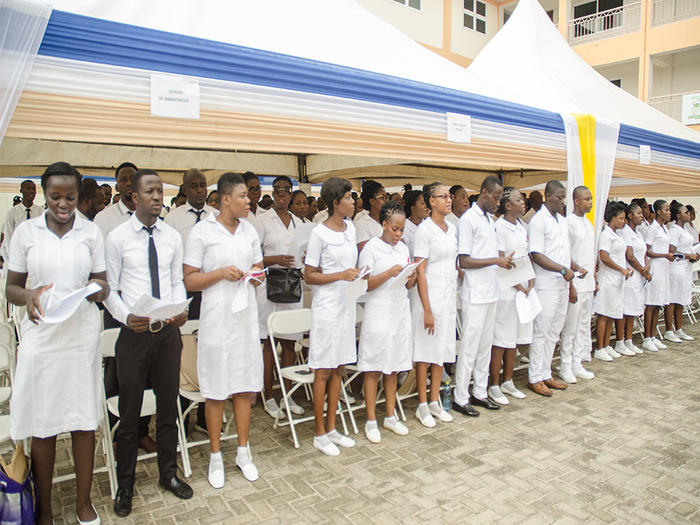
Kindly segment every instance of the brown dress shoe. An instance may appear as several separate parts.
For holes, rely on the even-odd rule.
[[[554,378],[550,378],[552,379],[545,380],[544,383],[546,386],[553,389],[562,390],[566,389],[568,386],[567,384],[561,381]]]
[[[153,453],[157,451],[156,443],[150,436],[146,435],[145,437],[141,438],[138,442],[138,446],[142,449],[149,453]]]
[[[528,388],[534,392],[540,395],[547,397],[552,397],[552,392],[543,382],[539,382],[534,384],[528,382]]]

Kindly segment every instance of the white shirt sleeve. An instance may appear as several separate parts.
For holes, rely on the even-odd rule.
[[[357,244],[367,241],[371,238],[371,233],[368,227],[367,221],[361,220],[355,225],[356,231],[356,238]]]
[[[647,245],[652,245],[654,240],[656,236],[657,228],[652,225],[647,228],[647,229],[644,235],[644,240]]]
[[[536,252],[544,254],[545,248],[545,235],[543,225],[541,220],[537,220],[533,217],[529,224],[528,231],[528,249],[530,253]]]
[[[366,245],[360,253],[359,256],[358,262],[357,264],[359,268],[366,266],[373,269],[375,261],[374,252],[371,247]],[[374,270],[371,275],[375,275]]]
[[[250,234],[252,254],[252,258],[253,264],[255,264],[263,260],[262,248],[261,250],[262,243],[261,239],[258,234],[256,228],[252,228]]]
[[[680,235],[681,231],[682,231],[680,227],[672,226],[670,229],[669,227],[670,244],[674,246],[676,248],[678,248],[680,240]]]
[[[599,251],[606,251],[609,255],[612,247],[612,238],[609,231],[603,230],[600,237],[599,244]]]
[[[113,234],[109,234],[106,240],[106,254],[107,278],[110,289],[110,293],[105,302],[105,305],[110,313],[116,320],[125,325],[127,324],[127,319],[130,313],[119,294],[120,284],[120,278],[122,270],[122,250],[121,245]]]
[[[9,258],[8,269],[15,272],[22,273],[27,273],[26,249],[24,235],[27,228],[19,228],[12,236],[9,251]],[[5,244],[9,240],[5,237]]]
[[[94,229],[95,244],[91,255],[92,259],[92,273],[98,273],[106,271],[105,248],[104,237],[98,227],[89,224],[95,228]]]
[[[426,234],[427,229],[419,227],[416,231],[414,242],[414,258],[423,258],[428,259],[430,255],[430,240]]]
[[[204,241],[202,233],[203,233],[202,229],[196,227],[190,234],[187,239],[187,243],[185,249],[184,264],[201,270],[203,268],[204,250]]]
[[[307,248],[305,260],[305,264],[309,266],[319,268],[321,260],[321,255],[323,247],[323,242],[314,228],[311,232]]]
[[[184,253],[182,237],[178,234],[175,239],[176,245],[171,263],[172,289],[172,300],[176,302],[186,301],[186,290],[184,285],[183,266],[183,261]]]
[[[501,220],[497,220],[495,226],[497,238],[497,248],[499,252],[504,252],[505,254],[506,248],[506,240],[507,232]]]
[[[473,240],[474,234],[472,222],[463,216],[459,221],[458,226],[458,255],[471,255],[473,247]]]

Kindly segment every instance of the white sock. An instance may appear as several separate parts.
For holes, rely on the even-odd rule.
[[[392,417],[385,417],[385,421],[390,424],[393,425],[397,423],[396,417],[394,416],[390,416]]]
[[[623,342],[625,342],[625,344],[633,344],[633,343],[632,339],[627,339]]]
[[[419,413],[421,417],[421,418],[425,418],[430,415],[430,413],[427,402],[423,403],[420,403],[418,407]]]
[[[365,426],[366,429],[369,430],[376,429],[378,428],[377,421],[375,420],[367,420]]]
[[[253,461],[250,456],[249,451],[247,446],[237,446],[237,463],[244,464],[248,463]]]
[[[433,411],[440,412],[441,410],[441,408],[438,402],[436,401],[434,401],[429,403],[428,408]]]
[[[213,464],[223,464],[223,459],[221,451],[215,453],[213,452],[210,453],[210,463]]]

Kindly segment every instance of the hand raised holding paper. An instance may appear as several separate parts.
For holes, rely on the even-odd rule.
[[[222,279],[230,281],[237,281],[243,278],[245,274],[241,270],[234,266],[227,266],[219,269]]]
[[[512,252],[508,255],[500,256],[496,259],[496,264],[500,267],[506,269],[510,269],[514,267],[513,256],[516,252]]]
[[[53,283],[48,285],[42,286],[27,291],[26,303],[27,311],[27,315],[31,322],[38,325],[38,322],[44,314],[43,308],[41,304],[41,295],[48,290],[53,287]]]

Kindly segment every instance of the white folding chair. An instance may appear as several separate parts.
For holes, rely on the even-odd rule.
[[[282,368],[277,353],[273,351],[273,356],[277,372],[278,380],[282,394],[282,401],[286,411],[287,419],[280,422],[280,411],[276,416],[273,424],[273,428],[280,426],[289,425],[296,449],[300,447],[296,432],[295,425],[304,422],[314,420],[313,415],[299,417],[295,418],[290,408],[289,400],[294,392],[303,385],[311,385],[314,380],[314,373],[306,363]],[[309,332],[311,325],[311,310],[307,308],[298,309],[275,312],[270,315],[267,321],[269,337],[272,348],[276,348],[275,336]],[[338,410],[345,434],[347,432],[347,427],[341,403],[339,401]],[[341,393],[347,402],[347,394],[343,383],[341,380]],[[291,381],[292,387],[287,391],[285,384],[285,379]]]
[[[178,393],[190,402],[184,413],[182,410],[181,400],[178,396],[178,428],[180,435],[181,449],[181,453],[183,464],[183,472],[186,477],[190,477],[192,473],[191,463],[189,455],[189,449],[198,446],[209,443],[209,439],[193,440],[188,440],[185,423],[187,416],[201,404],[206,401],[199,391],[184,390],[181,386]],[[180,329],[181,335],[195,335],[199,327],[199,320],[188,320]],[[225,414],[223,419],[226,423],[224,430],[224,434],[220,437],[220,441],[224,441],[237,438],[237,434],[229,432],[231,423],[233,419],[226,421]]]

